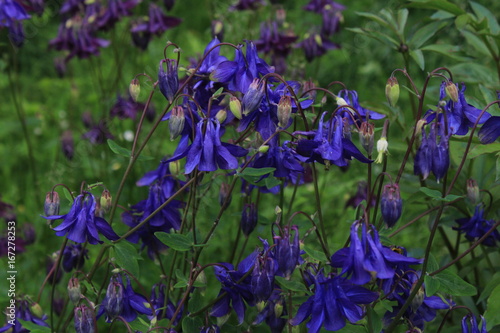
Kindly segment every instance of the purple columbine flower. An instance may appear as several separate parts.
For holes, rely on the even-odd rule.
[[[57,215],[42,217],[49,220],[63,219],[63,222],[58,226],[54,228],[57,236],[63,236],[67,235],[67,238],[77,243],[81,243],[88,242],[92,244],[102,243],[99,237],[99,232],[101,233],[110,240],[117,240],[119,237],[113,230],[106,220],[100,217],[97,217],[95,213],[96,207],[95,197],[90,192],[84,192],[76,197],[68,214],[62,215]]]
[[[108,139],[112,139],[115,137],[111,133],[104,118],[97,123],[93,123],[88,131],[82,135],[82,139],[87,139],[92,144],[97,145],[105,143]]]
[[[345,207],[349,207],[349,206],[356,209],[363,201],[367,201],[367,190],[368,190],[366,181],[359,181],[357,187],[357,191],[355,195],[350,198],[349,199],[346,203]],[[376,202],[376,198],[377,197],[373,196],[371,202],[368,204],[372,207],[375,206]]]
[[[103,14],[99,15],[95,23],[99,29],[108,30],[114,27],[117,22],[119,22],[122,17],[132,15],[131,9],[133,9],[138,3],[139,5],[140,0],[125,0],[127,1],[119,0],[109,0],[107,8],[103,9]]]
[[[83,304],[74,308],[74,325],[76,333],[92,333],[97,332],[96,318],[95,315],[94,310],[90,308]]]
[[[6,325],[0,328],[0,333],[4,332],[13,333],[22,333],[29,332],[29,330],[25,328],[21,324],[18,319],[31,322],[36,325],[41,326],[50,327],[45,321],[47,318],[46,314],[39,318],[39,315],[33,313],[30,305],[28,301],[23,299],[18,299],[15,303],[15,308],[13,309],[8,307],[5,312],[6,316]],[[35,303],[38,307],[40,306]]]
[[[276,235],[273,229],[273,241],[275,245],[271,250],[271,256],[275,259],[277,264],[276,275],[288,278],[293,272],[297,266],[301,264],[302,260],[299,239],[298,227],[294,225],[290,227],[286,226],[280,229],[280,235]],[[293,238],[292,236],[292,232],[294,232]]]
[[[325,37],[322,37],[320,34],[314,33],[306,35],[305,39],[298,43],[295,47],[298,48],[303,48],[307,62],[311,62],[315,58],[324,55],[328,51],[334,49],[339,49],[340,45],[332,42]]]
[[[364,317],[364,309],[358,304],[368,304],[374,301],[379,297],[378,293],[370,291],[362,287],[354,285],[349,281],[339,276],[331,277],[326,277],[321,270],[314,278],[314,294],[305,302],[300,306],[295,317],[291,321],[291,325],[298,325],[310,317],[311,318],[306,325],[308,332],[315,333],[319,332],[323,325],[326,330],[333,331],[338,331],[346,325],[346,320],[352,323],[356,323]]]
[[[450,99],[443,108],[445,110],[451,134],[462,135],[467,134],[468,130],[473,127],[481,112],[481,110],[467,103],[464,92],[465,94],[466,87],[464,83],[462,83],[462,87],[458,93],[458,100],[455,102]],[[440,99],[443,100],[446,95],[446,88],[447,82],[445,81],[441,84],[440,93]],[[491,116],[487,111],[481,117],[478,124],[482,124],[488,120]],[[458,91],[458,84],[455,84],[457,88]]]
[[[426,179],[431,170],[435,176],[438,183],[446,174],[448,170],[450,161],[449,156],[449,142],[450,134],[445,134],[442,124],[433,122],[430,126],[429,135],[427,135],[424,127],[422,130],[422,141],[415,155],[414,168],[414,174],[421,175],[423,179]]]
[[[275,261],[269,257],[267,251],[263,254],[260,254],[255,261],[254,268],[251,275],[251,279],[250,286],[256,302],[266,302],[271,295],[274,289],[274,279],[276,272],[276,268]]]
[[[479,140],[480,140],[482,144],[488,144],[492,143],[496,140],[497,140],[500,135],[500,116],[492,116],[485,122],[481,128],[478,133]]]
[[[395,225],[401,215],[402,211],[402,200],[400,194],[399,185],[396,183],[393,184],[385,185],[382,194],[380,203],[381,211],[382,216],[384,221],[389,228]]]
[[[230,7],[229,10],[255,10],[261,6],[265,6],[267,1],[263,0],[238,0],[238,2]]]
[[[377,120],[381,119],[385,117],[385,115],[376,112],[365,108],[360,105],[357,92],[353,90],[342,90],[338,93],[338,97],[342,98],[347,104],[359,112],[355,113],[351,108],[341,108],[338,110],[338,114],[347,119],[350,125],[354,122],[353,117],[357,122],[361,121],[365,122],[369,119]],[[361,117],[361,119],[358,118]]]
[[[146,32],[151,35],[159,35],[163,34],[166,30],[178,26],[182,21],[181,19],[174,17],[165,15],[160,7],[152,3],[151,3],[149,7],[149,17],[147,20],[135,25],[131,32],[136,32],[136,33],[141,31]]]
[[[161,92],[170,103],[172,103],[174,97],[178,90],[179,86],[178,75],[177,71],[178,67],[177,61],[170,59],[161,59],[159,67],[158,78],[159,88]],[[163,63],[166,63],[166,71],[164,70]]]
[[[495,225],[495,220],[486,220],[484,217],[484,210],[481,203],[475,207],[475,211],[473,216],[469,218],[462,218],[455,220],[461,227],[453,227],[453,229],[458,230],[464,233],[467,239],[472,242],[476,241],[480,238]],[[481,243],[485,245],[492,247],[497,246],[498,242],[500,242],[500,233],[496,229]]]
[[[257,224],[258,220],[258,212],[255,203],[252,203],[248,204],[244,204],[244,205],[240,222],[242,233],[247,237],[250,235],[255,228]]]
[[[165,304],[165,290],[166,288],[164,284],[154,284],[151,291],[151,296],[150,300],[154,310],[154,315],[150,316],[151,320],[155,315],[158,321],[165,318],[172,320],[174,313],[175,315],[176,308],[173,303],[169,300],[167,300],[167,304]],[[176,326],[182,318],[183,310],[180,310],[175,320],[171,323]]]
[[[346,125],[341,117],[337,115],[332,118],[327,122],[323,121],[328,112],[324,112],[319,121],[317,130],[310,132],[294,132],[298,134],[315,137],[312,139],[302,139],[298,141],[296,151],[301,155],[308,158],[306,162],[316,161],[327,165],[334,164],[338,166],[347,166],[347,161],[354,157],[364,163],[371,163],[372,161],[364,156],[345,133],[344,129]]]
[[[17,1],[13,0],[0,0],[0,28],[5,26],[8,30],[9,38],[13,44],[19,47],[23,44],[24,38],[24,33],[22,25],[20,21],[25,20],[30,18],[30,15],[27,14],[25,10]]]
[[[110,110],[110,114],[111,118],[116,117],[120,119],[135,119],[138,113],[142,113],[143,109],[144,111],[145,104],[134,101],[129,95],[127,98],[118,95],[115,103]],[[148,105],[148,109],[146,111],[146,119],[150,120],[154,119],[154,111],[152,107]]]
[[[264,319],[266,323],[270,328],[272,333],[279,333],[283,332],[283,330],[288,320],[288,313],[286,305],[286,300],[279,289],[274,289],[272,294],[267,301],[265,306],[263,310],[258,314],[253,324],[256,325],[260,324]]]
[[[210,313],[211,316],[218,317],[222,317],[228,315],[233,308],[240,324],[243,322],[246,307],[245,302],[250,306],[255,305],[255,298],[251,290],[251,278],[249,274],[245,279],[242,279],[254,265],[259,252],[260,251],[256,250],[238,264],[236,271],[231,263],[221,263],[214,267],[215,274],[217,278],[221,283],[221,288],[219,295],[226,293],[219,301],[215,303]]]
[[[478,324],[475,314],[470,313],[463,317],[461,324],[462,328],[462,333],[487,333],[486,325],[486,321],[482,315],[481,317],[482,324],[480,330]],[[470,325],[470,330],[469,327],[469,323]]]
[[[238,166],[238,162],[237,157],[241,157],[247,154],[247,150],[238,146],[222,142],[220,139],[220,130],[221,126],[218,120],[213,118],[199,120],[196,129],[196,135],[192,144],[168,160],[168,162],[174,161],[186,156],[185,174],[189,174],[196,168],[200,171],[214,171],[219,168],[225,170],[235,170]],[[206,124],[205,129],[203,124]]]
[[[346,7],[334,1],[330,0],[310,0],[308,4],[302,8],[305,10],[311,11],[320,14],[327,10],[332,9],[336,11],[343,11]]]
[[[341,249],[332,255],[330,264],[334,267],[342,267],[340,275],[346,274],[354,284],[361,285],[370,282],[373,276],[382,279],[392,279],[395,274],[397,266],[401,264],[420,264],[422,260],[404,256],[393,251],[389,248],[382,245],[379,238],[378,233],[375,228],[370,228],[371,233],[369,234],[368,228],[363,222],[361,240],[358,234],[360,222],[357,221],[352,224],[350,238],[351,243],[349,247]]]
[[[292,31],[284,33],[278,31],[278,23],[274,21],[272,22],[262,23],[260,30],[260,39],[254,42],[258,50],[259,51],[271,55],[271,65],[275,67],[276,74],[285,74],[287,66],[285,59],[292,50],[292,45],[298,38]]]
[[[432,321],[436,316],[436,310],[441,309],[449,309],[452,305],[447,303],[437,296],[425,297],[425,288],[422,286],[412,303],[406,310],[403,316],[411,327],[417,327],[422,331],[424,328],[424,322]],[[391,292],[387,298],[392,301],[397,301],[397,305],[393,306],[392,311],[388,311],[384,316],[383,321],[387,325],[393,321],[393,319],[408,298],[413,288],[419,277],[420,273],[410,269],[404,272],[397,280],[397,285],[392,287]]]
[[[68,244],[65,248],[63,252],[62,266],[65,272],[69,272],[76,268],[77,270],[82,268],[84,264],[86,259],[89,260],[88,253],[88,249],[84,249],[81,244]]]
[[[113,319],[119,316],[128,322],[134,321],[137,317],[138,313],[148,315],[152,315],[152,311],[150,308],[148,300],[143,296],[133,291],[129,277],[126,275],[127,284],[126,288],[123,284],[123,280],[121,275],[116,275],[111,278],[107,290],[106,295],[97,314],[97,318],[101,317],[104,314],[106,314],[106,321],[109,322]]]

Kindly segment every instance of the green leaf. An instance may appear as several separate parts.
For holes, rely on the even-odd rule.
[[[191,317],[187,316],[183,319],[182,324],[182,332],[191,333],[199,333],[200,331],[200,327],[204,326],[203,325],[203,322],[201,318],[197,317]]]
[[[314,249],[308,245],[305,245],[304,248],[303,248],[307,255],[308,255],[315,260],[316,260],[319,262],[326,262],[324,261],[329,259],[330,258],[326,258],[325,254],[322,252]]]
[[[470,58],[456,54],[461,51],[461,47],[447,44],[432,44],[421,48],[421,50],[425,51],[429,51],[439,53],[446,56],[458,61],[465,61],[470,60]]]
[[[408,52],[410,55],[415,61],[422,71],[423,69],[424,71],[425,64],[425,60],[422,51],[419,49]]]
[[[427,297],[429,297],[433,295],[439,290],[440,286],[440,284],[439,279],[438,279],[433,276],[427,275],[424,277],[425,287],[425,292]]]
[[[425,187],[421,187],[419,190],[424,193],[428,196],[435,200],[441,201],[448,202],[461,198],[463,196],[459,196],[450,194],[443,198],[441,192],[436,190],[430,189]]]
[[[273,176],[268,176],[270,177],[265,178],[265,184],[268,189],[270,189],[276,186],[281,184],[282,182],[280,180]]]
[[[400,36],[404,36],[404,30],[406,25],[409,12],[408,9],[405,8],[398,11],[398,33]]]
[[[124,241],[120,242],[113,245],[115,253],[115,258],[117,263],[121,268],[125,269],[129,272],[136,277],[138,277],[140,273],[139,268],[137,251],[133,245]]]
[[[189,301],[188,308],[190,313],[192,313],[196,312],[201,309],[204,305],[202,295],[201,297],[201,292],[199,289],[195,289],[192,293]]]
[[[109,147],[115,154],[130,158],[131,154],[131,151],[117,144],[114,140],[108,139],[107,142]],[[154,158],[152,157],[147,156],[141,155],[136,159],[139,160],[150,160]]]
[[[133,331],[138,332],[147,332],[150,328],[149,324],[145,322],[142,318],[138,317],[137,320],[135,320],[131,322],[129,322],[129,324]]]
[[[417,8],[429,9],[442,10],[448,12],[456,16],[463,14],[466,12],[458,6],[446,0],[412,0],[408,7]]]
[[[477,51],[483,55],[488,57],[490,58],[491,57],[491,53],[489,52],[488,48],[482,40],[473,33],[469,31],[465,30],[462,30],[461,32],[465,38],[467,42],[468,43]]]
[[[472,296],[477,294],[476,288],[472,285],[466,282],[461,278],[457,275],[448,270],[446,270],[434,276],[433,277],[439,280],[440,286],[440,291],[455,296]]]
[[[455,20],[455,25],[458,30],[461,30],[466,27],[469,22],[470,18],[469,14],[464,14],[457,16]]]
[[[500,34],[500,26],[497,20],[495,15],[492,12],[482,5],[478,3],[471,1],[469,2],[479,21],[486,19],[488,23],[489,30],[491,34],[496,36],[496,35]]]
[[[155,232],[155,236],[163,243],[173,249],[177,251],[181,251],[182,252],[190,250],[193,244],[192,240],[186,235],[180,234],[160,232]]]
[[[495,288],[499,285],[500,285],[500,273],[496,273],[488,282],[484,288],[483,291],[480,296],[476,303],[477,304],[478,304],[489,297],[494,289]]]
[[[486,321],[487,325],[487,331],[488,331],[500,323],[500,316],[498,315],[500,312],[500,284],[494,288],[489,297],[487,303],[487,308],[484,317]]]
[[[483,145],[478,145],[471,149],[467,156],[468,159],[473,159],[481,155],[486,154],[491,154],[500,152],[500,143],[491,143],[493,144]]]
[[[253,177],[266,175],[271,173],[277,169],[275,168],[270,167],[260,168],[254,168],[248,167],[246,168],[240,172],[237,173],[238,175],[243,177],[246,176],[251,176]]]
[[[295,280],[287,280],[284,278],[279,276],[275,276],[275,279],[278,284],[283,288],[289,290],[297,292],[303,292],[309,294],[310,294],[309,290],[301,283]]]
[[[499,181],[500,179],[500,154],[497,154],[496,167],[496,174],[495,181]]]
[[[221,87],[214,93],[213,93],[212,97],[216,97],[220,95],[221,95],[222,91],[223,92],[224,89],[225,88]]]
[[[16,319],[21,323],[24,328],[28,330],[32,333],[50,333],[52,332],[50,328],[49,327],[41,326],[38,325],[30,321],[26,321],[21,319],[17,317]]]
[[[432,253],[429,253],[429,256],[427,266],[427,271],[429,272],[433,272],[439,269],[439,265],[436,260]]]
[[[372,328],[371,332],[382,332],[383,325],[383,321],[381,317],[377,314],[372,307],[368,306],[366,311],[370,311],[369,315],[371,327]]]
[[[63,187],[63,193],[66,199],[71,203],[73,203],[74,200],[72,195],[69,190],[65,187]]]
[[[187,281],[180,281],[176,283],[173,287],[175,289],[183,288],[187,286],[188,285]]]
[[[385,27],[390,28],[390,24],[380,17],[372,13],[366,12],[356,12],[357,15],[368,18],[376,22]]]
[[[411,49],[417,49],[419,48],[432,37],[448,23],[437,21],[424,26],[416,31],[414,35],[411,38],[409,44]]]

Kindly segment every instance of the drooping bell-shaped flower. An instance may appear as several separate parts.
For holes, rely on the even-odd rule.
[[[159,88],[161,92],[171,104],[175,95],[179,87],[178,75],[177,70],[178,65],[176,61],[171,59],[162,59],[160,62],[158,77]],[[166,71],[165,71],[163,63],[166,63]]]
[[[484,317],[482,315],[481,318],[482,324],[480,330],[478,324],[475,314],[470,313],[463,317],[461,324],[462,328],[462,333],[487,333],[486,325],[486,321]]]
[[[119,238],[105,219],[96,216],[96,204],[94,196],[88,192],[84,192],[76,197],[68,214],[62,215],[55,215],[44,217],[45,219],[52,220],[63,219],[63,222],[58,226],[54,228],[57,236],[67,236],[67,238],[77,243],[83,243],[88,242],[92,244],[102,243],[99,237],[99,232],[103,234],[107,239],[114,240]]]
[[[385,185],[382,193],[380,205],[381,205],[381,213],[384,221],[389,228],[395,225],[401,215],[402,211],[402,200],[400,194],[399,185],[396,183],[388,185]]]
[[[486,220],[484,217],[484,209],[480,203],[475,208],[474,215],[469,218],[460,218],[455,221],[461,226],[452,228],[458,230],[464,233],[467,239],[472,242],[476,241],[483,236],[495,225],[495,220]],[[500,234],[497,229],[492,231],[489,235],[482,243],[483,244],[491,247],[496,246],[500,241]]]

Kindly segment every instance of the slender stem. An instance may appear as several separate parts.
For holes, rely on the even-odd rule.
[[[322,238],[327,248],[328,246],[328,241],[326,236],[326,232],[323,217],[321,207],[319,189],[318,182],[318,178],[317,171],[315,166],[315,162],[312,162],[311,168],[312,168],[313,181],[315,193],[316,208],[318,216]]]

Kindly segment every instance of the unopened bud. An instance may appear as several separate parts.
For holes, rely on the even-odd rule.
[[[278,24],[283,24],[285,22],[286,18],[286,12],[284,8],[278,8],[276,11],[276,20]]]
[[[169,166],[170,172],[173,176],[177,176],[181,173],[181,169],[180,160],[176,160],[178,161],[173,161],[169,163]]]
[[[184,110],[182,106],[176,106],[172,108],[170,117],[169,121],[170,139],[170,140],[174,140],[175,138],[181,134],[184,128],[185,121],[185,117]]]
[[[219,203],[220,205],[224,210],[230,205],[231,201],[230,191],[231,187],[229,184],[224,182],[221,185],[219,193]]]
[[[243,209],[240,223],[243,234],[247,237],[248,237],[255,228],[257,224],[258,220],[258,216],[257,209],[255,203],[250,203],[252,204],[244,204],[244,208]]]
[[[321,47],[323,45],[321,36],[318,34],[314,34],[314,39],[317,45],[319,45]]]
[[[473,179],[468,179],[467,182],[467,198],[472,202],[470,203],[477,204],[480,200],[480,193],[479,188],[477,182]]]
[[[255,78],[250,85],[248,91],[244,96],[242,100],[242,110],[244,115],[247,115],[259,107],[262,100],[264,96],[264,88],[263,84],[261,84],[259,79]]]
[[[221,124],[226,120],[227,116],[227,112],[224,110],[219,110],[216,115],[216,118],[219,122]]]
[[[275,303],[274,310],[274,314],[276,318],[278,318],[282,315],[284,307],[283,306],[282,302],[279,302],[279,301]]]
[[[81,305],[74,308],[74,317],[75,333],[92,333],[97,332],[96,325],[96,320],[94,310],[90,308],[85,305]]]
[[[137,79],[135,78],[130,82],[129,87],[129,93],[131,97],[136,102],[140,94],[140,81]]]
[[[385,92],[388,103],[393,107],[395,106],[399,98],[400,90],[398,82],[396,78],[397,77],[391,76],[388,80],[386,85]]]
[[[363,122],[360,127],[359,135],[361,144],[370,156],[372,153],[374,142],[374,125],[370,123],[366,122]]]
[[[420,287],[414,298],[411,303],[410,307],[415,311],[421,306],[424,300],[425,296],[425,292],[423,286],[420,286]],[[417,282],[415,282],[412,287],[411,290],[412,293],[415,287]]]
[[[77,305],[80,300],[81,296],[81,289],[78,278],[71,278],[68,282],[67,291],[68,289],[68,294],[69,298],[74,305]]]
[[[258,152],[263,153],[267,153],[270,147],[267,145],[263,145],[258,148]]]
[[[304,97],[306,97],[314,100],[316,97],[316,90],[314,90],[316,87],[312,80],[309,80],[305,82],[304,81],[303,90],[305,93]]]
[[[400,217],[402,212],[402,200],[400,196],[400,192],[399,185],[396,183],[388,185],[385,185],[381,198],[380,204],[381,206],[381,214],[385,223],[389,227],[393,227]]]
[[[447,94],[450,99],[454,102],[458,102],[458,97],[459,97],[458,93],[458,89],[456,85],[451,81],[447,81],[445,87],[446,94]]]
[[[162,59],[160,62],[158,76],[158,82],[161,93],[166,97],[169,103],[173,103],[173,99],[179,87],[178,79],[178,75],[177,70],[178,72],[177,61],[170,59]],[[166,71],[164,70],[163,65],[164,62],[166,62]]]
[[[224,28],[223,22],[219,20],[214,20],[211,22],[212,36],[216,37],[220,40],[222,40]]]
[[[337,95],[336,99],[336,103],[339,107],[344,106],[348,106],[348,104],[342,97],[338,97]]]
[[[288,127],[288,126],[290,119],[292,109],[291,98],[289,95],[285,95],[283,96],[282,96],[278,104],[277,109],[277,114],[279,123],[278,124],[281,128],[285,128]]]
[[[106,294],[107,301],[104,305],[109,318],[114,318],[118,317],[121,313],[123,308],[123,302],[124,292],[122,283],[116,282],[112,280],[108,286]]]
[[[58,193],[54,191],[47,193],[46,198],[44,205],[44,212],[46,216],[58,215],[59,213],[60,201]]]
[[[419,120],[418,121],[416,127],[416,134],[418,134],[422,132],[422,130],[423,126],[427,124],[427,121],[425,119],[421,119]]]
[[[378,155],[376,161],[375,159],[375,163],[382,163],[384,154],[385,155],[388,154],[388,142],[386,138],[387,137],[381,137],[377,142],[377,149]]]
[[[100,208],[104,214],[109,212],[112,204],[112,197],[109,191],[110,190],[105,189],[102,193],[100,199]]]
[[[241,119],[242,117],[242,106],[240,100],[236,97],[231,95],[229,103],[229,107],[231,112],[237,119]]]
[[[38,303],[34,302],[30,305],[30,310],[32,314],[39,318],[42,318],[44,314],[42,309],[40,305]]]
[[[266,301],[261,301],[256,303],[256,307],[259,312],[262,312],[264,309],[267,303]]]

